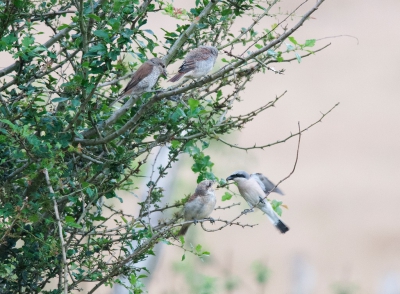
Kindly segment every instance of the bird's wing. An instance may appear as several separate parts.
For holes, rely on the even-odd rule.
[[[191,198],[190,196],[187,202],[190,202],[194,200],[198,195],[195,193],[191,195]]]
[[[122,92],[121,94],[127,93],[127,92],[133,88],[142,80],[151,73],[153,67],[150,63],[146,62],[145,63],[141,65],[137,71],[135,72],[130,81]]]
[[[262,174],[260,173],[254,173],[256,174],[251,174],[250,177],[254,178],[263,190],[267,195],[275,186],[269,179]],[[277,187],[272,191],[279,194],[284,195],[284,193]]]
[[[190,71],[195,69],[197,61],[201,61],[206,60],[211,57],[210,56],[210,51],[206,48],[196,48],[188,53],[183,63],[180,67],[178,71],[180,73],[186,73]]]

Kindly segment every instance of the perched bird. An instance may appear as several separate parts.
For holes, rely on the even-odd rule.
[[[204,180],[198,184],[194,193],[185,204],[183,212],[185,221],[193,220],[195,221],[201,219],[207,218],[211,214],[215,207],[216,203],[216,198],[214,192],[213,186],[214,182],[210,180]],[[185,235],[191,223],[187,224],[184,224],[180,230],[177,236]]]
[[[218,54],[217,48],[210,46],[199,46],[199,47],[189,52],[185,58],[183,63],[180,67],[177,74],[168,81],[171,82],[175,82],[183,77],[192,79],[202,77],[206,75],[213,67],[216,61]]]
[[[232,173],[225,181],[234,180],[238,185],[239,192],[249,205],[251,208],[256,207],[263,211],[267,215],[269,219],[276,227],[281,233],[286,233],[289,229],[280,219],[273,209],[271,205],[268,201],[263,198],[270,194],[268,193],[274,192],[283,195],[283,192],[278,188],[271,182],[263,175],[261,173],[257,173],[249,175],[246,171],[239,171]]]
[[[161,74],[162,75],[167,78],[167,73],[165,64],[163,60],[159,58],[152,58],[143,63],[133,75],[130,81],[121,93],[118,99],[114,101],[111,105],[115,104],[120,99],[132,94],[141,94],[146,92],[150,92],[153,87],[156,83]]]

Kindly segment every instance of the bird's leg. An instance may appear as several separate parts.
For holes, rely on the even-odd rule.
[[[199,222],[198,221],[197,219],[193,219],[194,226],[195,225]]]
[[[259,197],[259,203],[265,204],[265,202],[263,198],[261,197]]]
[[[182,98],[181,100],[182,94],[176,94],[178,95],[169,96],[171,97],[166,97],[165,99],[175,102],[183,102]]]
[[[211,217],[208,218],[211,224],[214,224],[215,222],[215,220]]]
[[[164,89],[155,89],[157,90],[153,90],[146,92],[149,93],[153,93],[157,94],[161,93],[165,91]]]
[[[254,212],[253,208],[249,209],[246,209],[241,213],[246,214],[252,212]]]

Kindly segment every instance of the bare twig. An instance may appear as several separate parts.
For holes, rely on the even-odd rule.
[[[318,123],[322,121],[323,118],[327,115],[335,108],[340,104],[336,103],[330,110],[325,113],[322,113],[322,115],[319,120],[316,121],[307,127],[293,134],[292,134],[285,138],[277,141],[276,142],[258,146],[256,144],[252,146],[247,147],[243,147],[233,144],[229,143],[222,139],[218,136],[214,136],[213,138],[233,148],[244,150],[258,149],[262,149],[285,142],[295,136],[300,135]]]
[[[68,294],[68,267],[66,255],[66,251],[64,239],[63,234],[63,230],[58,210],[58,207],[57,202],[54,196],[54,191],[51,184],[48,172],[46,168],[41,171],[44,173],[47,185],[49,190],[52,195],[50,197],[52,198],[54,206],[54,210],[58,226],[62,252],[64,269],[64,294]]]

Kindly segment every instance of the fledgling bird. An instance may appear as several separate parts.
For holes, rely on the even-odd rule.
[[[268,200],[263,200],[269,193],[274,192],[283,195],[283,193],[277,186],[274,190],[275,185],[266,178],[263,174],[259,173],[249,175],[246,171],[239,170],[231,174],[225,181],[233,180],[237,183],[240,194],[244,198],[251,208],[256,207],[258,208],[266,214],[271,222],[272,222],[281,233],[286,233],[289,229],[281,220],[277,214],[276,214]]]
[[[210,180],[204,180],[200,182],[196,188],[195,193],[189,198],[184,207],[183,213],[185,221],[193,220],[197,220],[207,218],[211,214],[215,207],[216,203],[216,199],[213,187],[214,181]],[[185,235],[191,223],[187,224],[184,224],[179,231],[178,236]]]
[[[167,73],[165,64],[163,60],[159,58],[151,58],[141,65],[138,69],[133,75],[130,81],[121,93],[118,99],[114,101],[111,105],[115,104],[116,102],[125,97],[132,94],[141,94],[146,92],[150,92],[156,83],[158,79],[161,75],[167,78]]]
[[[168,81],[171,82],[175,82],[184,77],[188,79],[193,79],[202,77],[206,75],[213,67],[216,61],[218,54],[218,49],[212,46],[199,46],[188,53],[179,69],[177,74]]]

